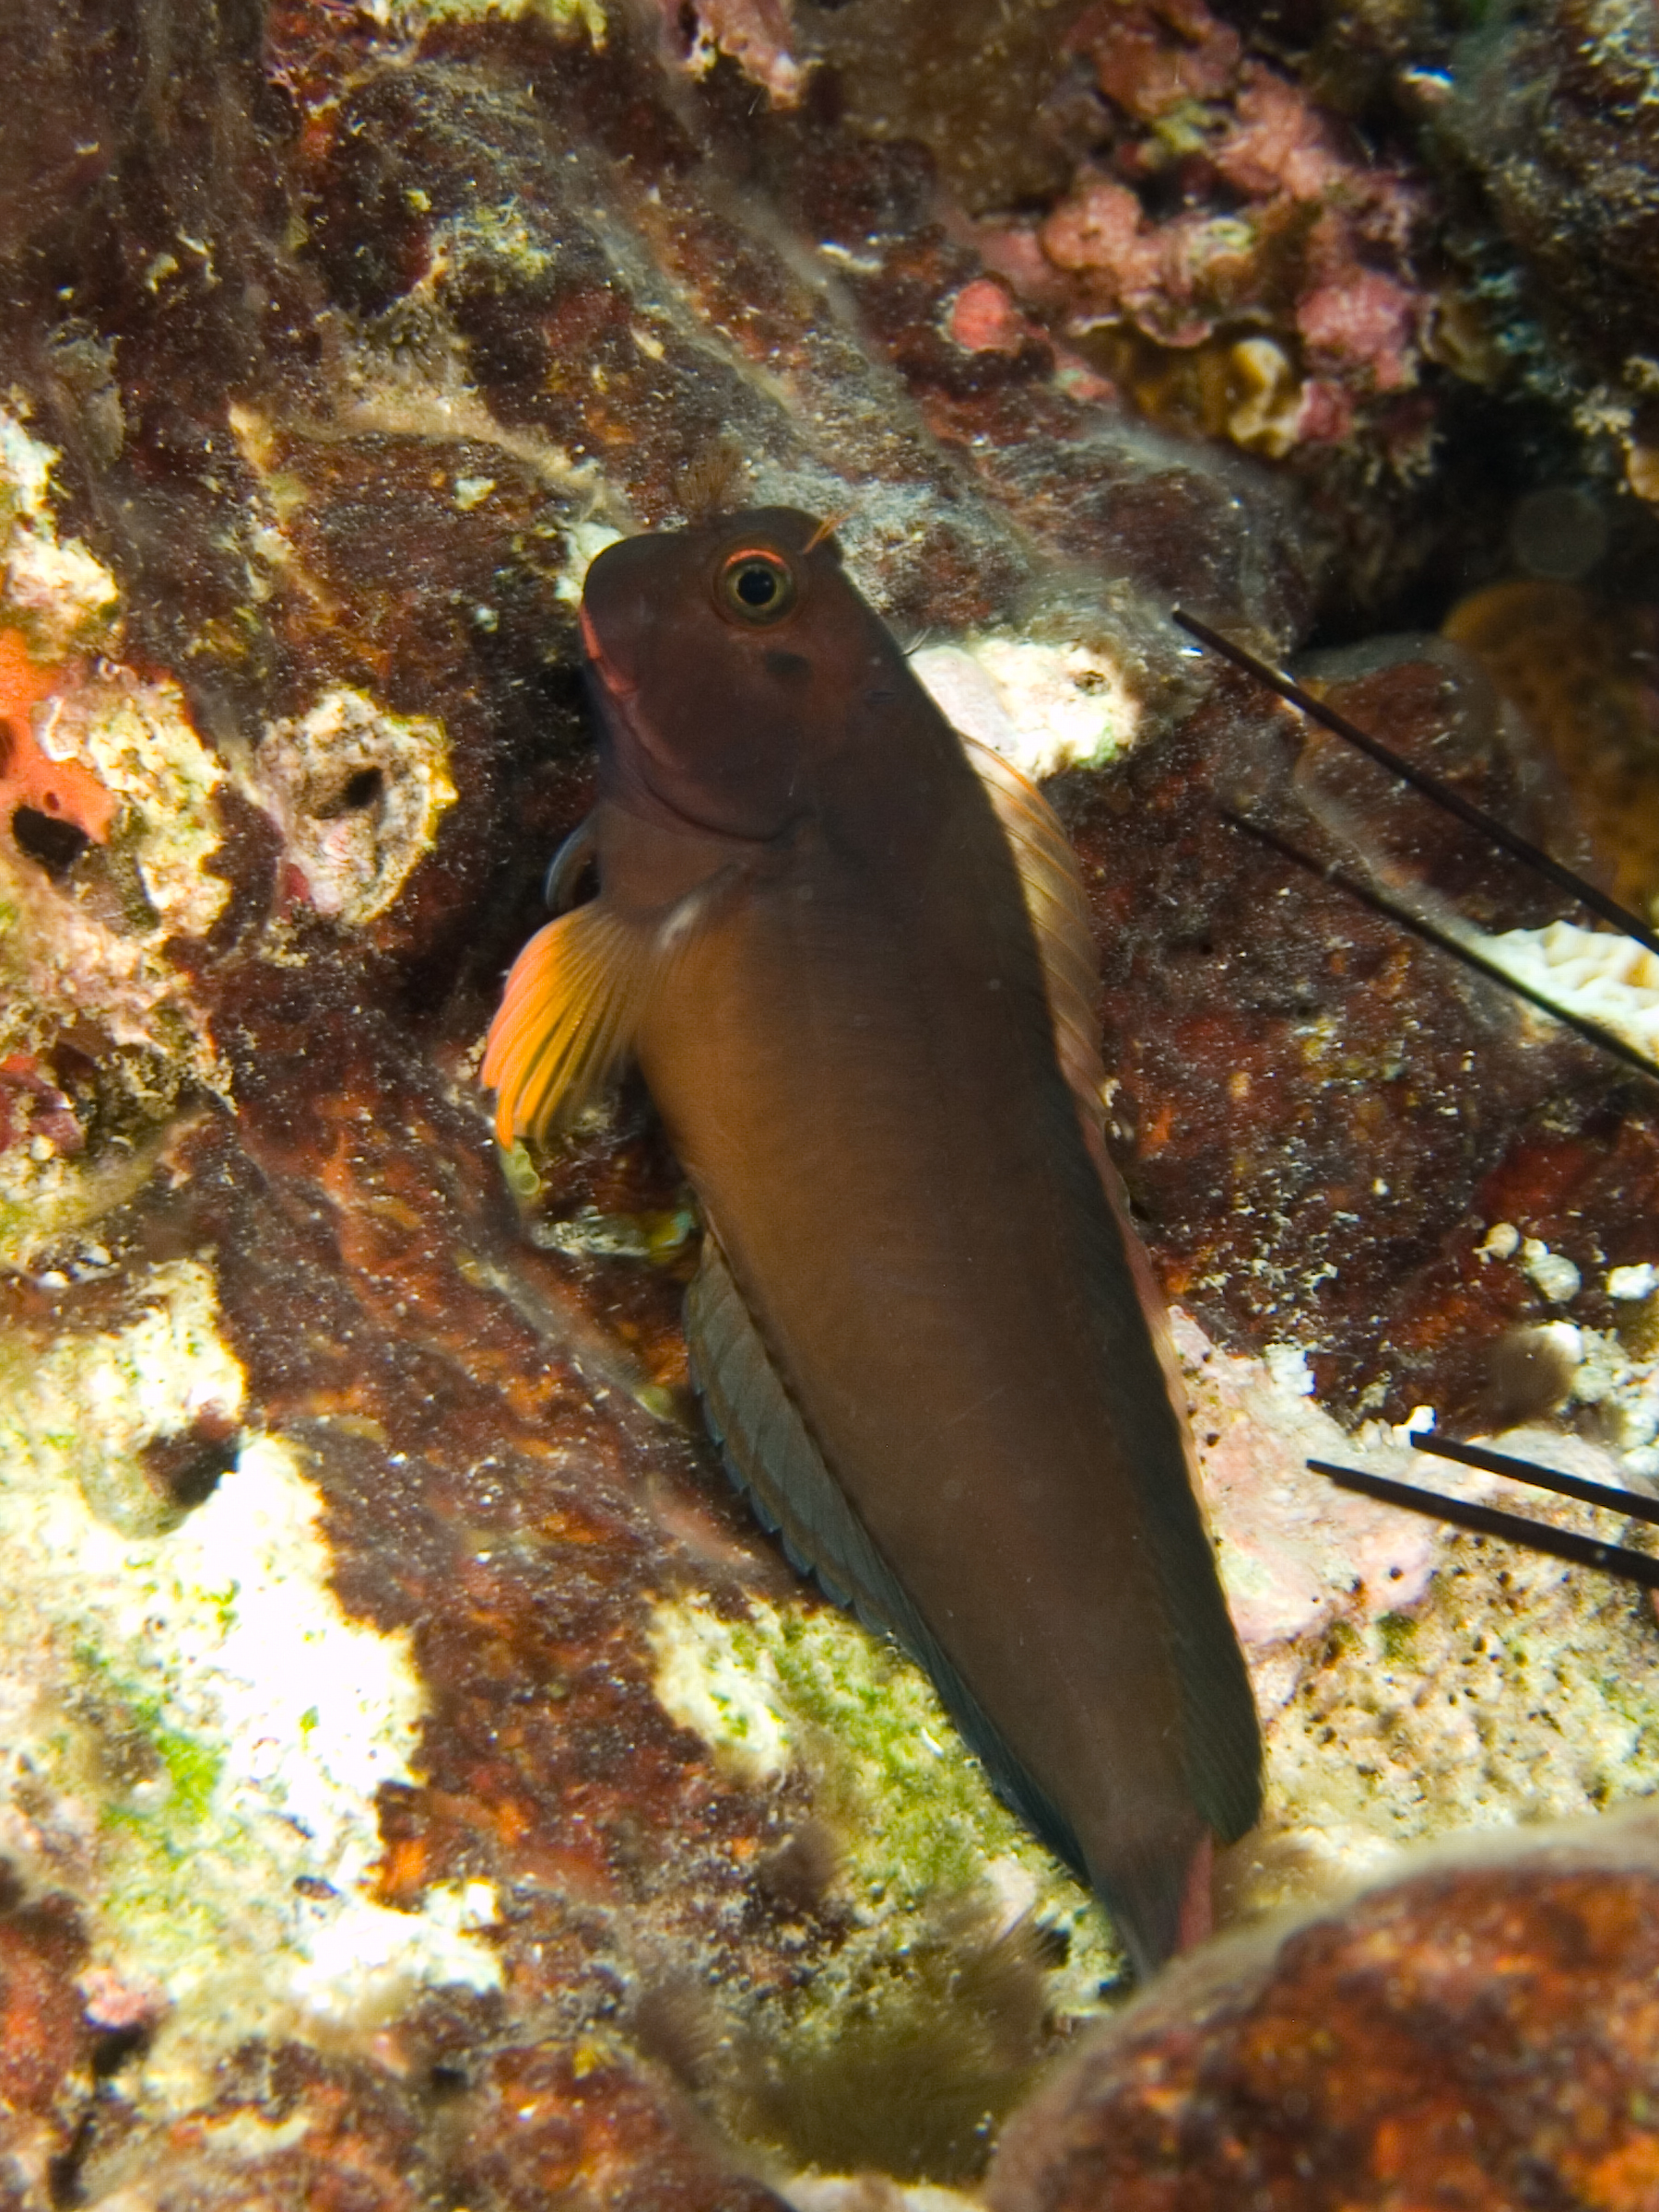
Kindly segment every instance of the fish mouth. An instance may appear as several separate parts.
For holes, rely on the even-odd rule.
[[[580,613],[580,628],[588,667],[599,695],[596,702],[602,725],[608,721],[611,736],[609,796],[626,810],[676,830],[725,838],[740,843],[763,842],[733,833],[720,819],[706,819],[676,794],[676,763],[638,711],[639,682],[626,677],[601,647],[585,605]]]
[[[584,655],[609,695],[627,698],[638,691],[638,682],[624,674],[611,656],[607,655],[600,642],[589,608],[584,602],[580,609],[579,627]]]

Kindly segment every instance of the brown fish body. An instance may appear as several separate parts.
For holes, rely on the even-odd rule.
[[[1236,1834],[1254,1818],[1260,1748],[1247,1685],[1189,1479],[1187,1445],[1118,1218],[1061,1063],[1042,951],[1007,834],[964,750],[826,549],[803,556],[807,520],[779,512],[617,548],[591,582],[585,623],[609,733],[595,841],[602,896],[634,946],[657,945],[656,982],[641,982],[627,1037],[705,1213],[712,1251],[689,1308],[693,1355],[734,1469],[802,1558],[917,1652],[1004,1791],[1101,1889],[1143,1971],[1175,1949],[1191,1874],[1212,1833]],[[795,564],[795,605],[773,624],[724,621],[706,572],[754,540]],[[726,747],[706,724],[677,749],[665,737],[687,713],[740,724]],[[749,772],[722,782],[722,763],[746,756]]]

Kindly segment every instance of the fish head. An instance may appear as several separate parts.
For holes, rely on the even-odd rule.
[[[601,725],[601,784],[604,796],[629,811],[724,836],[769,841],[814,810],[818,774],[855,732],[859,699],[881,695],[903,663],[898,648],[844,574],[832,537],[809,515],[789,508],[764,508],[718,519],[682,532],[651,534],[622,540],[599,554],[587,573],[582,609],[582,634]]]

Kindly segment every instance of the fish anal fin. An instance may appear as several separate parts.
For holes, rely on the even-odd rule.
[[[694,1376],[709,1429],[722,1447],[730,1474],[770,1531],[778,1531],[819,1579],[834,1583],[871,1629],[898,1635],[904,1602],[860,1518],[837,1485],[758,1331],[712,1231],[705,1235],[699,1272],[686,1296],[686,1324]]]
[[[699,1272],[687,1295],[686,1320],[695,1380],[709,1428],[721,1447],[728,1472],[765,1527],[781,1535],[787,1552],[808,1567],[830,1598],[853,1609],[867,1629],[892,1637],[929,1676],[944,1705],[1000,1795],[1077,1874],[1084,1875],[1083,1853],[1070,1825],[1041,1786],[1027,1772],[924,1618],[839,1484],[776,1367],[726,1262],[714,1230],[708,1230]]]
[[[1026,907],[1041,958],[1060,1066],[1088,1123],[1101,1125],[1104,1072],[1100,1051],[1096,1001],[1099,973],[1080,873],[1062,824],[1037,785],[1000,754],[980,741],[964,735],[961,739],[970,762],[979,775],[1008,841],[1024,892]]]

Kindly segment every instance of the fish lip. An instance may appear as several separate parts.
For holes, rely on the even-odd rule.
[[[614,660],[606,654],[601,644],[588,607],[584,602],[579,611],[579,627],[584,655],[608,694],[620,698],[631,697],[639,688],[638,683],[624,677]]]
[[[589,666],[604,697],[599,708],[602,724],[607,712],[614,720],[613,735],[625,732],[632,743],[632,765],[618,782],[606,787],[602,768],[602,792],[624,810],[667,827],[702,836],[713,836],[740,848],[760,852],[772,841],[767,837],[750,838],[733,831],[717,820],[706,820],[681,806],[656,786],[652,771],[664,768],[663,756],[648,725],[641,723],[633,705],[640,686],[618,678],[615,665],[598,647],[584,607],[581,624]]]

